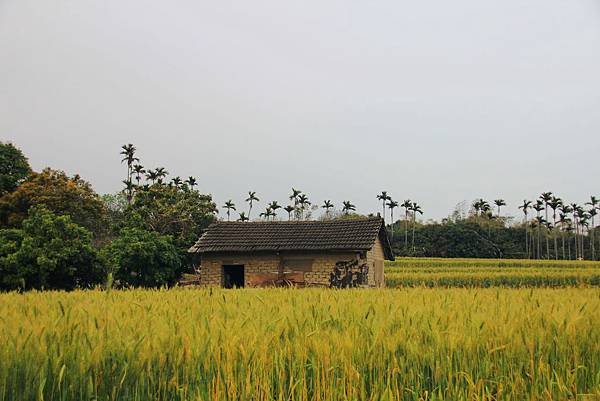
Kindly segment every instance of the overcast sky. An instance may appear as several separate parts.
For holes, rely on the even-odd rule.
[[[479,197],[507,199],[509,214],[518,215],[517,203],[549,189],[570,201],[585,202],[590,194],[600,195],[600,0],[311,1],[266,1],[34,0],[0,0],[0,139],[12,141],[24,150],[35,170],[48,166],[83,175],[101,193],[118,191],[126,170],[118,155],[122,143],[134,143],[145,167],[165,166],[173,175],[196,175],[202,191],[210,192],[219,204],[230,198],[240,205],[249,189],[257,192],[261,200],[285,202],[292,186],[302,189],[314,202],[352,200],[363,214],[380,210],[375,195],[385,189],[397,200],[412,199],[421,203],[427,219],[447,216],[457,203]]]

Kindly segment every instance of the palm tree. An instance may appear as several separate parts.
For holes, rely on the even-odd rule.
[[[292,187],[292,193],[289,197],[289,200],[293,200],[294,202],[295,213],[295,217],[298,221],[300,218],[299,197],[302,193],[303,192],[299,190]]]
[[[125,186],[124,191],[127,195],[128,199],[128,201],[130,201],[129,197],[130,195],[128,194],[132,194],[135,187],[135,185],[129,180],[123,180],[122,182]]]
[[[292,212],[296,210],[294,206],[290,205],[287,205],[284,209],[288,214],[288,221],[291,221],[291,216]]]
[[[326,210],[325,215],[326,217],[330,217],[329,216],[330,211],[328,210],[334,207],[333,203],[329,200],[325,200],[323,203],[323,204],[324,205],[320,206]]]
[[[417,213],[422,214],[424,213],[421,209],[421,207],[417,202],[413,202],[410,208],[410,210],[413,214],[413,245],[413,254],[415,251],[415,228],[417,221]]]
[[[581,239],[580,248],[580,252],[582,260],[585,259],[585,241],[586,235],[583,234],[587,232],[589,237],[589,221],[591,217],[589,213],[582,209],[582,210],[579,216],[579,224],[581,228],[581,232],[580,241]]]
[[[552,200],[553,196],[552,192],[543,192],[540,196],[540,200],[543,201],[544,205],[545,213],[545,220],[548,221],[548,212],[549,202]],[[550,236],[546,235],[546,256],[548,260],[550,258],[549,247],[549,237]]]
[[[600,200],[594,196],[590,196],[590,201],[585,204],[590,206],[590,210],[588,212],[591,217],[591,229],[590,234],[591,250],[591,254],[592,260],[596,260],[595,253],[595,225],[594,218],[598,213],[598,207],[600,203]]]
[[[492,209],[489,203],[486,201],[482,199],[481,200],[480,206],[481,208],[481,215],[484,216],[484,215],[489,218],[491,219],[493,217],[492,213]]]
[[[311,203],[308,199],[307,195],[303,194],[300,194],[298,197],[298,203],[300,206],[301,219],[303,220],[304,218],[304,212],[309,205],[311,205]]]
[[[153,181],[152,182],[152,184],[154,184],[158,178],[156,171],[152,170],[148,171],[147,171],[145,176],[147,180]]]
[[[175,176],[177,177],[172,178],[171,182],[175,187],[176,188],[180,188],[183,182],[181,178],[179,176]]]
[[[497,207],[497,216],[500,217],[501,215],[501,214],[500,210],[502,206],[506,206],[506,202],[502,199],[496,199],[495,201],[494,199],[494,203]]]
[[[252,191],[249,191],[248,194],[249,195],[247,199],[245,201],[249,203],[248,218],[249,221],[251,217],[251,211],[253,206],[253,202],[255,201],[257,202],[261,201],[256,197],[256,192]]]
[[[572,220],[567,218],[568,222],[565,227],[565,232],[567,233],[568,247],[568,259],[571,260],[571,239],[570,241],[571,234],[574,230],[574,226],[573,225]]]
[[[342,211],[347,215],[348,215],[350,211],[355,211],[356,209],[355,205],[354,205],[349,201],[343,201],[343,206]]]
[[[565,203],[561,203],[559,207],[560,212],[560,222],[561,230],[567,232],[568,236],[569,254],[569,259],[571,259],[570,246],[570,231],[571,233],[573,228],[572,224],[572,220],[568,218],[568,214],[572,212],[570,205]],[[561,233],[562,245],[563,260],[565,260],[565,242],[564,233]],[[570,230],[566,230],[567,227],[570,227]]]
[[[565,248],[565,237],[564,232],[566,231],[566,227],[570,225],[571,225],[571,221],[567,216],[566,214],[561,212],[560,214],[559,212],[559,219],[558,223],[559,223],[561,231],[562,253],[562,259],[564,260],[566,259]],[[570,246],[569,248],[569,260],[570,258]]]
[[[245,212],[241,212],[239,213],[239,217],[238,221],[243,222],[245,222],[249,220],[247,216],[246,217]]]
[[[537,254],[536,258],[539,259],[541,258],[541,232],[540,230],[541,226],[539,218],[540,218],[540,214],[544,209],[543,203],[542,201],[538,199],[534,205],[533,208],[537,213],[536,219],[538,222],[537,226],[536,224],[537,230]]]
[[[276,202],[278,201],[272,201],[268,206],[271,210],[273,213],[273,220],[275,219],[276,215],[276,210],[282,207]]]
[[[391,217],[391,237],[392,241],[394,237],[394,223],[393,212],[394,208],[398,207],[399,205],[400,204],[396,201],[390,198],[387,204],[387,205],[390,211]]]
[[[556,239],[555,230],[557,223],[557,210],[563,202],[562,199],[554,196],[553,195],[551,199],[548,203],[553,212],[553,224],[552,226],[553,228],[551,232],[552,234],[554,245],[555,260],[558,260],[557,237]]]
[[[131,183],[133,171],[132,167],[134,162],[139,161],[139,158],[135,157],[135,153],[136,149],[133,144],[127,144],[122,146],[120,154],[124,156],[121,162],[127,162],[127,176],[125,181]],[[133,185],[126,185],[126,192],[128,203],[131,203],[133,196]]]
[[[575,259],[577,260],[579,257],[579,242],[578,237],[579,231],[578,227],[579,225],[578,218],[580,214],[581,207],[576,203],[572,203],[570,204],[571,210],[572,215],[573,213],[573,218],[575,237]]]
[[[193,176],[189,176],[187,180],[185,181],[192,190],[193,190],[194,186],[198,185],[196,180]]]
[[[230,221],[230,211],[233,210],[235,211],[236,209],[235,205],[231,199],[224,203],[223,209],[224,208],[227,209],[227,221]]]
[[[137,184],[138,188],[140,186],[140,182],[142,178],[142,175],[147,172],[146,171],[141,164],[137,164],[133,166],[133,172],[135,173],[136,177]]]
[[[155,169],[155,171],[157,178],[157,182],[160,184],[162,184],[164,178],[169,174],[167,170],[166,172],[166,169],[162,167],[159,167]]]
[[[524,210],[523,211],[524,215],[525,233],[525,245],[526,245],[525,249],[528,259],[530,256],[528,240],[528,210],[531,206],[532,202],[527,200],[523,200],[523,204],[517,208]]]
[[[403,202],[400,206],[404,208],[405,208],[405,249],[407,249],[408,231],[408,215],[409,211],[412,206],[412,203],[410,199],[407,199],[403,201]]]
[[[263,217],[268,221],[271,216],[274,216],[274,214],[272,211],[269,207],[266,207],[266,208],[265,212],[260,213],[259,217]]]
[[[386,202],[389,200],[391,200],[391,197],[387,195],[387,191],[382,191],[381,194],[377,195],[377,199],[382,201],[382,212],[383,212],[382,216],[384,221],[384,226],[385,224],[385,212]]]

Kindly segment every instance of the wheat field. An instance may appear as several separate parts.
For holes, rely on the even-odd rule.
[[[0,400],[346,400],[572,400],[579,394],[600,394],[600,288],[527,289],[419,288],[370,290],[284,289],[205,290],[197,289],[7,293],[0,295]]]
[[[582,261],[509,260],[505,259],[454,259],[432,258],[398,258],[386,265],[386,286],[391,287],[416,287],[420,286],[431,287],[581,287],[600,286],[600,262]]]

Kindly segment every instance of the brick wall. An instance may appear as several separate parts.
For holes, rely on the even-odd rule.
[[[258,274],[277,274],[282,259],[293,258],[312,259],[312,270],[303,272],[304,282],[308,285],[329,285],[330,275],[337,261],[352,260],[361,256],[357,253],[330,253],[281,253],[280,255],[267,253],[263,254],[211,254],[203,256],[200,271],[200,280],[202,286],[222,286],[222,265],[244,265],[245,285],[251,287],[257,284],[252,282],[253,278]],[[369,265],[369,276],[368,280],[369,286],[376,286],[381,283],[375,283],[375,260],[383,260],[383,248],[378,240],[373,250],[366,253],[366,260]]]

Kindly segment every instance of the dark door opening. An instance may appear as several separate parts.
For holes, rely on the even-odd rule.
[[[223,287],[231,289],[232,288],[244,288],[244,265],[223,265]]]

